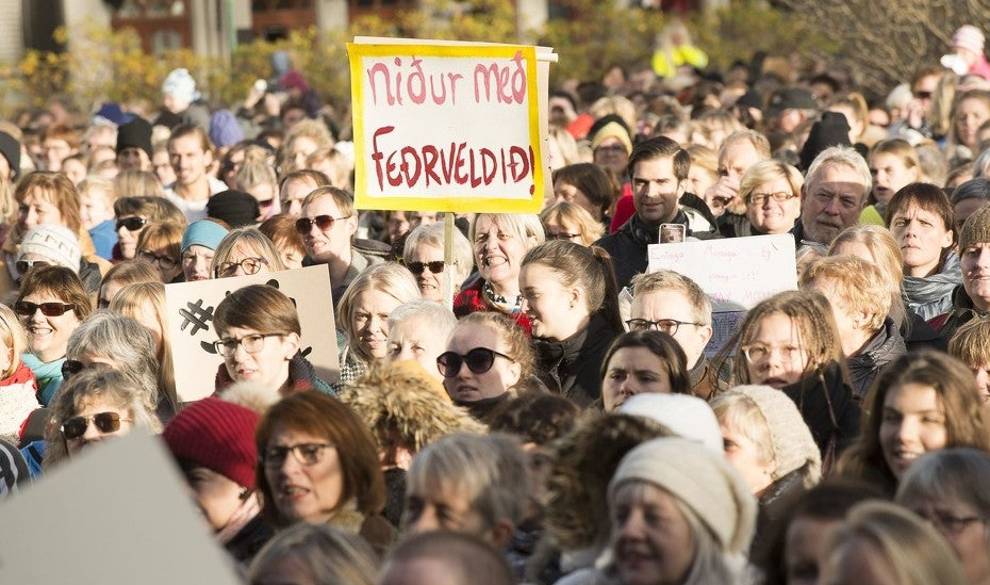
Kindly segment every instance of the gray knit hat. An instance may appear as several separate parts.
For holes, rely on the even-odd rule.
[[[766,421],[770,436],[775,468],[772,478],[775,481],[785,475],[808,465],[807,481],[813,484],[819,481],[821,474],[821,459],[820,452],[807,425],[793,400],[783,392],[770,386],[762,385],[743,385],[732,388],[722,396],[728,397],[734,394],[744,395],[754,403]]]
[[[78,273],[81,257],[80,246],[76,235],[66,227],[59,225],[41,225],[32,228],[25,233],[22,240],[18,251],[17,260],[21,260],[27,254],[36,254],[48,259],[53,263],[69,268]]]
[[[966,219],[959,237],[960,251],[964,251],[971,245],[983,243],[990,243],[990,205],[984,205]]]
[[[681,438],[668,437],[648,441],[636,447],[623,458],[608,487],[609,501],[613,502],[617,488],[625,482],[637,480],[653,484],[666,490],[691,509],[716,538],[723,550],[729,553],[744,553],[748,550],[754,531],[757,512],[757,503],[748,486],[722,455],[714,453],[699,442]]]

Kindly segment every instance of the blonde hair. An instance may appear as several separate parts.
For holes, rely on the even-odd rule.
[[[319,199],[325,197],[332,197],[341,214],[341,217],[347,217],[355,214],[354,204],[352,195],[348,191],[332,186],[323,186],[315,189],[308,194],[303,201],[302,206],[304,209]]]
[[[698,144],[692,144],[686,148],[691,158],[691,167],[699,167],[710,173],[713,177],[717,177],[718,169],[718,153],[712,149],[704,145]],[[696,194],[700,196],[704,194]]]
[[[652,273],[636,275],[631,281],[633,298],[656,291],[666,291],[679,292],[687,298],[693,310],[692,318],[705,325],[711,325],[712,319],[712,307],[710,299],[697,283],[688,277],[674,271],[662,269]]]
[[[922,170],[919,157],[915,148],[908,141],[901,139],[895,138],[881,141],[875,144],[869,153],[870,157],[876,154],[889,154],[898,157],[907,169],[916,169],[920,178]]]
[[[560,201],[542,211],[539,216],[544,225],[555,222],[576,226],[580,235],[581,244],[589,246],[601,238],[604,232],[604,226],[598,222],[583,208],[576,204],[564,201]]]
[[[117,197],[164,197],[164,190],[160,180],[153,172],[145,171],[125,171],[118,174],[113,181]]]
[[[473,248],[476,246],[476,228],[479,221],[483,218],[488,218],[500,228],[518,237],[525,245],[527,251],[544,242],[545,238],[545,232],[538,216],[530,214],[508,214],[480,213],[475,215],[469,230],[469,240]]]
[[[13,375],[21,363],[21,355],[25,350],[27,346],[25,331],[17,316],[11,308],[4,304],[0,304],[0,336],[2,336],[3,343],[8,347],[11,353],[9,366],[2,373],[2,378],[5,379]]]
[[[286,269],[286,268],[272,241],[259,230],[253,227],[242,227],[230,231],[221,241],[216,250],[210,267],[210,271],[214,278],[218,277],[218,270],[224,263],[228,262],[237,246],[246,246],[252,253],[265,260],[271,272],[278,272]]]
[[[627,98],[622,96],[606,96],[599,99],[592,104],[588,111],[594,119],[598,120],[609,114],[614,114],[619,116],[625,124],[627,129],[634,129],[636,126],[637,117],[635,105]]]
[[[950,340],[948,346],[948,353],[957,358],[971,368],[985,367],[990,365],[990,318],[975,318],[957,329]]]
[[[239,190],[246,191],[260,185],[269,185],[273,187],[275,198],[278,194],[278,180],[274,170],[265,159],[254,156],[249,157],[247,153],[251,150],[249,149],[245,151],[245,158],[235,176],[235,181]]]
[[[711,144],[713,149],[717,149],[721,152],[722,144],[716,144],[713,142],[716,132],[722,132],[726,137],[723,142],[727,141],[728,137],[745,128],[736,118],[732,113],[724,110],[713,110],[702,114],[691,123],[694,131],[699,132],[705,140]]]
[[[181,264],[181,244],[185,226],[172,223],[152,223],[143,230],[139,236],[136,248],[138,253],[145,251],[163,251],[174,261],[177,266]]]
[[[901,252],[894,238],[886,228],[874,225],[863,224],[849,227],[840,232],[831,243],[828,252],[828,256],[834,256],[839,246],[844,243],[858,243],[864,245],[869,251],[891,298],[889,314],[896,324],[901,325],[906,319],[907,314],[902,295],[903,267]]]
[[[399,305],[421,298],[420,290],[415,279],[409,271],[398,263],[388,262],[371,266],[364,271],[347,287],[338,304],[338,327],[345,336],[349,345],[349,350],[365,363],[373,361],[371,356],[366,355],[362,347],[356,342],[353,322],[357,299],[362,294],[370,290],[375,290],[388,295],[395,299]]]
[[[757,448],[760,460],[764,464],[773,465],[774,469],[773,477],[778,480],[781,475],[777,472],[769,423],[754,400],[743,393],[730,391],[719,395],[712,401],[711,406],[720,424],[728,426],[745,437]]]
[[[298,561],[293,565],[308,575],[308,582],[317,585],[374,585],[377,564],[374,552],[362,537],[330,526],[301,522],[281,531],[264,546],[251,562],[249,573],[249,583],[256,585],[259,574],[287,558],[294,558]]]
[[[890,311],[892,301],[880,270],[873,264],[854,256],[829,256],[813,261],[807,265],[800,278],[800,288],[805,289],[816,281],[822,286],[830,291],[829,297],[836,296],[852,312],[862,312],[870,317],[865,327],[874,332],[881,329]]]
[[[413,229],[406,237],[403,248],[403,259],[408,262],[411,255],[416,248],[421,245],[428,245],[444,249],[444,222],[436,222],[431,224],[420,225]],[[454,283],[457,287],[467,278],[472,271],[474,264],[474,255],[470,242],[456,227],[452,232],[453,256],[456,269],[454,273],[460,281]]]
[[[737,143],[749,143],[756,151],[762,159],[769,159],[771,155],[771,149],[769,141],[764,134],[754,130],[748,129],[737,129],[726,137],[720,147],[718,153],[719,162],[725,156],[727,149]]]
[[[81,195],[88,195],[94,192],[98,192],[103,193],[111,207],[117,198],[117,193],[114,181],[104,178],[96,176],[89,176],[80,182],[77,188]]]
[[[802,187],[804,183],[804,179],[799,170],[785,162],[774,160],[764,160],[753,165],[747,169],[740,181],[739,194],[740,198],[748,205],[753,191],[758,187],[766,183],[779,179],[786,179],[793,194],[800,197]]]
[[[109,310],[140,322],[138,316],[146,309],[152,309],[161,333],[161,344],[157,351],[159,360],[158,377],[159,387],[170,396],[175,396],[175,387],[174,364],[172,354],[164,284],[157,282],[143,282],[128,285],[119,290],[111,301]]]

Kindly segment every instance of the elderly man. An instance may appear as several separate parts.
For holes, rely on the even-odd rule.
[[[823,150],[810,165],[802,191],[801,219],[792,231],[799,245],[816,245],[826,248],[840,231],[856,224],[872,187],[872,178],[866,161],[853,148],[838,146]]]

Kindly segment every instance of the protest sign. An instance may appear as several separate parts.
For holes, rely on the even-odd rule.
[[[351,73],[355,156],[355,205],[361,209],[393,209],[435,211],[531,213],[539,211],[548,179],[543,143],[546,138],[546,74],[549,49],[526,46],[383,39],[357,39],[348,45]]]
[[[708,356],[717,353],[737,329],[746,311],[761,301],[779,292],[797,289],[797,284],[794,237],[789,234],[769,235],[677,243],[654,244],[648,247],[648,273],[663,269],[675,271],[692,279],[708,294],[713,306],[713,337],[705,351]]]
[[[274,286],[294,301],[302,328],[301,345],[303,352],[316,369],[318,376],[329,382],[337,381],[339,367],[329,274],[325,266],[313,266],[281,272],[165,285],[166,300],[177,393],[183,402],[199,399],[214,393],[216,373],[223,361],[211,345],[219,339],[212,325],[212,318],[217,306],[228,293],[249,285],[266,284]]]
[[[0,503],[0,584],[41,585],[60,583],[114,585],[172,585],[178,583],[209,583],[213,585],[235,585],[239,583],[231,561],[212,536],[204,519],[195,509],[186,486],[160,439],[136,430],[129,435],[99,444],[45,474],[41,479]]]

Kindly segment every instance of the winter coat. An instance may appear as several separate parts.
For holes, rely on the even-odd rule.
[[[952,297],[953,303],[952,310],[946,314],[931,320],[929,324],[938,331],[937,338],[941,349],[946,349],[949,341],[959,328],[976,318],[984,317],[989,313],[977,309],[962,284],[954,290]]]
[[[610,345],[615,338],[623,333],[622,329],[609,323],[600,313],[594,313],[591,318],[588,326],[565,340],[559,341],[542,338],[534,338],[534,345],[537,356],[537,374],[551,392],[560,394],[582,407],[590,405],[601,397],[601,364]]]
[[[309,361],[303,356],[301,352],[297,352],[289,361],[288,381],[290,388],[288,395],[311,390],[316,390],[333,396],[334,392],[329,384],[317,376],[315,369]],[[220,364],[215,380],[215,387],[216,393],[223,391],[234,383],[228,372],[225,364]]]
[[[19,440],[20,429],[31,413],[40,407],[37,397],[37,384],[33,372],[22,360],[12,375],[0,381],[0,439],[8,440],[16,444]]]
[[[469,278],[462,290],[455,295],[453,302],[453,311],[458,320],[474,312],[485,311],[493,311],[507,314],[488,300],[484,292],[485,279],[478,277],[473,280]],[[528,316],[521,310],[512,314],[508,314],[527,334],[531,335],[531,326]]]
[[[506,403],[515,397],[513,391],[509,390],[495,397],[487,398],[469,402],[455,400],[454,404],[465,409],[474,420],[484,425],[490,425],[496,412]]]
[[[225,549],[235,560],[243,565],[248,565],[254,557],[272,537],[274,533],[268,524],[263,521],[262,515],[258,514],[245,525],[241,529],[231,540],[224,544]]]
[[[749,558],[754,559],[764,558],[767,553],[767,547],[774,545],[771,530],[779,521],[781,515],[787,511],[789,500],[806,490],[805,481],[805,467],[801,467],[777,479],[760,494],[758,498],[759,507],[755,534],[751,545]]]
[[[721,386],[718,372],[714,364],[703,354],[694,366],[688,372],[691,385],[691,394],[704,400],[709,401],[714,398]]]
[[[617,283],[619,290],[627,286],[635,275],[646,272],[648,265],[648,245],[659,243],[659,224],[654,226],[644,222],[636,213],[615,234],[605,235],[594,244],[604,249],[611,255]],[[688,216],[683,210],[678,209],[677,215],[669,223],[677,223],[685,225],[685,235],[690,237],[691,233]]]
[[[833,362],[807,375],[801,380],[782,389],[797,405],[821,453],[824,465],[829,454],[828,447],[832,439],[835,439],[835,456],[855,441],[859,433],[861,410],[849,386],[843,379],[840,365]]]
[[[848,358],[847,363],[853,395],[856,400],[862,402],[870,386],[881,370],[888,364],[906,352],[905,342],[892,319],[887,317],[882,326],[858,353]]]

